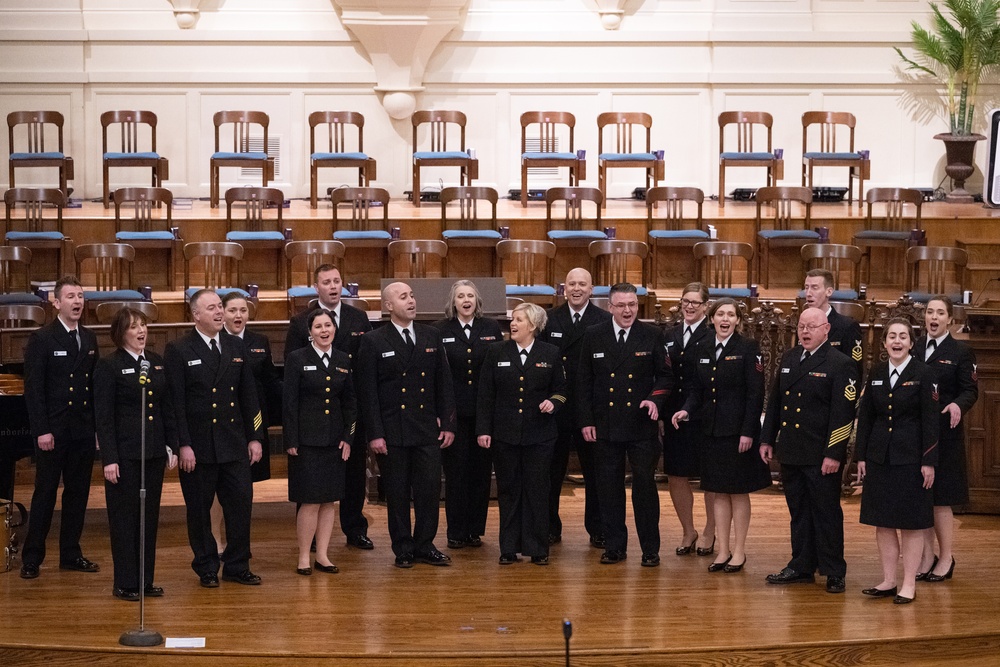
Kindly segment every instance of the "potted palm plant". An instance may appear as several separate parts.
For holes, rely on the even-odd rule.
[[[916,54],[914,58],[907,57],[900,48],[894,47],[908,69],[945,84],[949,132],[934,135],[945,143],[947,160],[946,172],[954,182],[954,190],[946,197],[948,201],[964,202],[972,201],[972,197],[964,188],[964,182],[974,172],[973,157],[976,143],[987,137],[973,132],[977,109],[976,105],[980,79],[1000,67],[1000,0],[945,0],[940,5],[932,2],[932,28],[926,29],[916,22],[912,23],[911,45]]]

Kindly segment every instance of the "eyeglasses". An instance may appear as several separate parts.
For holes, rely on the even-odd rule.
[[[695,307],[699,306],[704,305],[705,301],[694,301],[682,298],[680,301],[680,304],[685,307],[691,306],[695,306]]]
[[[814,332],[828,325],[827,324],[823,324],[801,325],[801,324],[797,326],[797,331],[802,332],[806,331],[810,332]]]
[[[638,310],[638,302],[626,302],[628,303],[613,304],[615,303],[610,304],[611,309],[612,308],[624,310],[624,309],[633,310]]]

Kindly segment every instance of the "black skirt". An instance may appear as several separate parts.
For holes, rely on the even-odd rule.
[[[964,439],[943,439],[939,440],[939,460],[935,470],[935,479],[932,489],[934,506],[951,506],[967,504],[969,500],[969,489],[966,458]]]
[[[701,463],[701,489],[707,492],[731,494],[744,494],[767,488],[772,484],[768,466],[761,460],[759,452],[759,445],[756,441],[749,450],[743,453],[739,452],[740,435],[720,437],[704,436],[700,453]]]
[[[701,422],[680,422],[680,429],[674,429],[669,419],[665,422],[664,447],[664,469],[667,475],[683,477],[698,477],[701,473],[699,447],[703,438],[702,433],[703,428]]]
[[[933,492],[929,489],[924,489],[920,464],[896,465],[889,465],[867,462],[859,519],[861,523],[878,527],[908,530],[920,530],[933,527],[934,523],[933,504]]]
[[[342,460],[342,451],[337,446],[323,447],[299,446],[297,456],[288,456],[288,499],[292,502],[307,504],[317,504],[333,502],[342,499],[344,493],[346,462]]]

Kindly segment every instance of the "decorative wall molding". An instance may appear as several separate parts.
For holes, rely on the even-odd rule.
[[[621,25],[625,12],[625,6],[630,0],[596,0],[598,14],[600,15],[601,23],[606,30],[617,30]]]
[[[200,13],[200,7],[202,0],[169,0],[173,6],[173,11],[179,27],[183,29],[193,29],[197,23]]]

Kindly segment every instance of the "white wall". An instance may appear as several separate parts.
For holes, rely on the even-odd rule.
[[[417,108],[457,108],[469,114],[468,145],[478,149],[481,183],[504,190],[519,186],[519,113],[534,109],[567,110],[578,116],[577,147],[588,149],[590,184],[596,185],[596,115],[607,110],[641,110],[653,114],[653,147],[666,149],[667,182],[717,192],[718,112],[729,109],[766,110],[775,116],[775,145],[785,149],[786,184],[798,184],[802,112],[811,109],[848,110],[858,116],[857,147],[872,151],[872,185],[934,186],[943,176],[943,149],[931,136],[947,127],[942,120],[917,114],[906,100],[932,91],[903,83],[893,70],[897,59],[890,46],[907,42],[910,20],[926,16],[926,4],[907,0],[768,0],[627,0],[620,30],[604,30],[594,0],[470,0],[460,23],[429,57]],[[366,115],[366,151],[378,160],[378,183],[397,196],[410,187],[410,124],[389,118],[373,88],[379,84],[368,53],[341,24],[334,0],[204,0],[198,25],[189,31],[178,28],[169,0],[0,0],[0,113],[23,109],[56,109],[68,116],[67,151],[76,161],[76,192],[90,198],[100,196],[100,113],[113,108],[149,108],[160,116],[159,150],[171,160],[169,186],[182,196],[207,196],[212,113],[227,108],[259,109],[271,114],[271,132],[282,137],[282,187],[292,197],[308,197],[308,112],[319,109],[354,109]],[[641,182],[639,171],[615,170],[610,195],[623,196]],[[761,177],[750,170],[733,170],[726,186],[758,185]],[[54,177],[41,171],[19,176],[19,184],[44,183]],[[820,185],[846,185],[842,171],[820,174]],[[353,180],[353,174],[320,173],[325,186]],[[424,184],[457,178],[451,170],[425,175]],[[138,171],[116,177],[143,184],[148,174]]]

